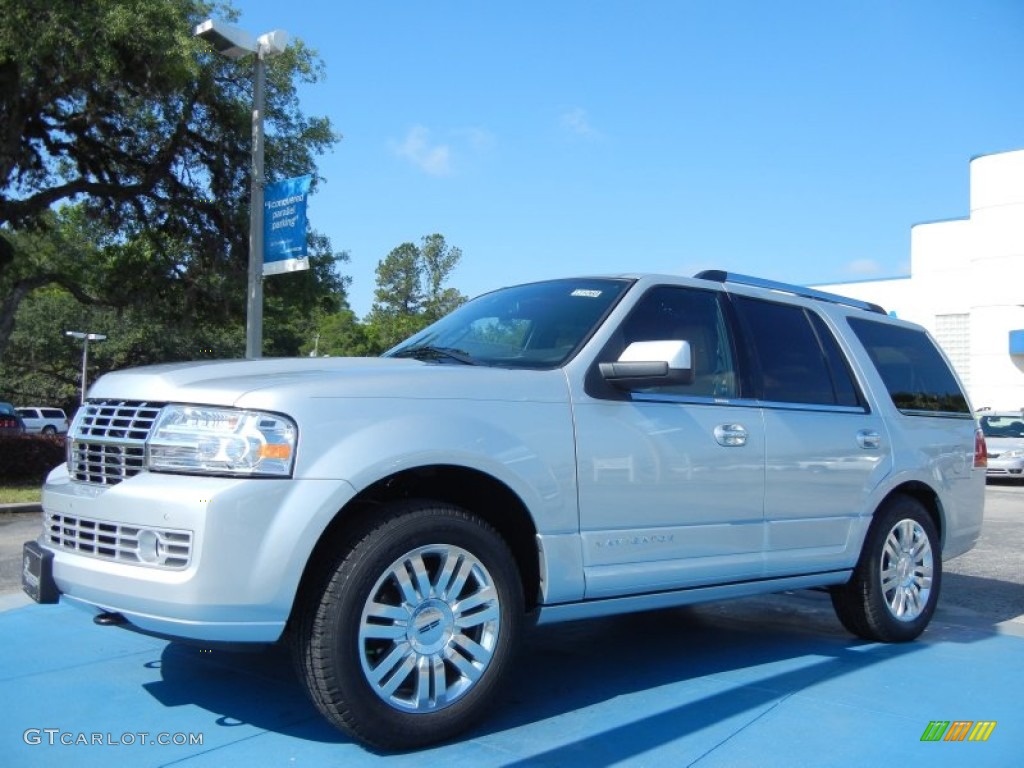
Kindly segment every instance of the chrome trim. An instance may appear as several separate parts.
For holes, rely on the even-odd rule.
[[[869,408],[862,406],[848,406],[817,404],[791,403],[772,401],[765,401],[748,398],[725,399],[719,398],[666,394],[631,392],[631,401],[636,402],[675,403],[680,404],[722,406],[779,410],[788,410],[856,414],[854,415],[866,415],[871,413]]]
[[[145,443],[164,404],[134,401],[96,400],[86,402],[76,415],[68,434],[68,473],[75,481],[97,485],[115,485],[145,469]]]
[[[719,270],[705,270],[695,275],[696,278],[719,282],[755,287],[860,309],[887,315],[887,313],[880,305],[840,295],[806,287],[747,275]]]
[[[44,517],[42,542],[51,548],[106,560],[136,565],[177,570],[187,568],[191,561],[193,535],[192,531],[129,525],[62,514],[48,511]]]

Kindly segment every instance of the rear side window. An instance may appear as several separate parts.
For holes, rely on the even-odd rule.
[[[906,413],[931,413],[970,414],[968,403],[952,372],[933,342],[923,331],[857,318],[849,318],[848,322],[878,371],[896,407]]]
[[[849,406],[860,406],[859,398],[844,357],[827,327],[817,316],[801,307],[737,296],[733,296],[734,304],[743,322],[745,332],[751,341],[760,372],[761,398],[770,402]]]
[[[44,418],[53,419],[64,419],[65,417],[63,411],[55,409],[42,409],[42,414]]]

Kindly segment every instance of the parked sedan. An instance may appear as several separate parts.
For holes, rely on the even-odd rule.
[[[986,439],[988,454],[987,478],[999,477],[1024,480],[1024,411],[1010,411],[1008,412],[987,412],[978,419]]]
[[[23,421],[11,403],[0,402],[0,435],[19,435],[24,433],[25,429]]]

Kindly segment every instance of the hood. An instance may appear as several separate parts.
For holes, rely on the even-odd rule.
[[[539,400],[556,402],[567,400],[567,387],[562,370],[540,371],[498,368],[391,358],[266,358],[257,360],[204,361],[155,365],[104,374],[90,389],[89,398],[224,405],[259,408],[279,408],[288,398],[401,397],[420,399]]]

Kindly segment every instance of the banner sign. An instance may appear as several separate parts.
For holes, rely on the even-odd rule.
[[[312,179],[311,174],[267,184],[264,190],[264,256],[263,275],[272,275],[309,269],[306,238],[306,211],[307,195]]]

